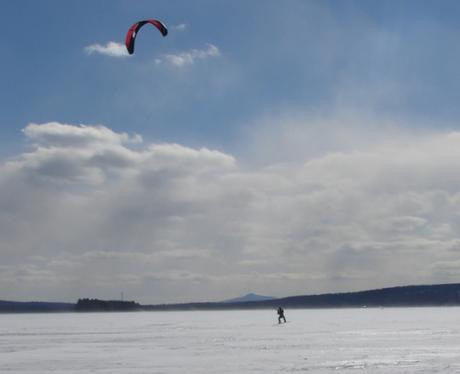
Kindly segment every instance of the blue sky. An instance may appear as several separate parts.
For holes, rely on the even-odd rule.
[[[30,122],[59,121],[69,123],[105,124],[116,130],[137,132],[156,140],[190,142],[195,145],[210,145],[231,149],[240,139],[242,129],[259,116],[288,110],[327,111],[340,105],[362,108],[386,116],[422,118],[424,122],[454,123],[458,115],[458,70],[460,56],[458,42],[458,2],[444,2],[440,5],[434,2],[408,1],[393,3],[366,1],[289,1],[285,3],[274,1],[233,2],[223,1],[201,1],[190,3],[179,1],[121,1],[103,2],[19,1],[5,3],[1,18],[2,28],[1,79],[5,88],[1,93],[2,109],[0,116],[3,146],[9,148],[21,141],[20,129]],[[151,30],[144,30],[139,38],[136,53],[132,58],[119,59],[83,53],[85,46],[95,43],[123,42],[126,30],[134,21],[149,17],[161,18],[168,26],[186,24],[185,31],[170,30],[170,35],[165,40]],[[163,54],[205,48],[207,42],[219,48],[220,56],[181,70],[155,66],[154,59]]]
[[[0,82],[0,255],[0,299],[33,299],[72,301],[79,297],[115,297],[122,291],[143,303],[225,299],[250,292],[276,296],[361,289],[396,285],[459,281],[460,265],[458,254],[460,231],[459,126],[460,4],[456,1],[193,1],[4,1],[0,18]],[[147,26],[138,35],[134,56],[124,56],[123,41],[130,24],[145,18],[159,18],[170,28],[167,38]]]

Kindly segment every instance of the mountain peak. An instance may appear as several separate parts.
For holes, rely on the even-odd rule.
[[[249,293],[243,296],[227,300],[221,301],[224,303],[230,303],[247,302],[260,301],[267,300],[271,300],[275,299],[274,297],[270,296],[266,296],[260,295],[253,293]]]

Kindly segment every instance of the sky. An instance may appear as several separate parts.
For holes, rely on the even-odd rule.
[[[0,236],[0,300],[76,301],[79,297],[124,298],[147,304],[198,301],[218,301],[252,292],[277,297],[358,290],[412,284],[451,283],[460,280],[460,73],[460,4],[456,1],[275,1],[203,0],[193,1],[15,1],[3,1],[0,16]],[[166,38],[148,24],[138,33],[134,55],[128,55],[124,46],[125,33],[135,21],[158,18],[169,28]]]

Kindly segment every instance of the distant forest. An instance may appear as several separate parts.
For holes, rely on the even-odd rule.
[[[271,300],[236,302],[211,302],[153,305],[141,305],[133,301],[109,300],[90,299],[86,298],[80,299],[76,304],[68,303],[26,302],[0,301],[0,313],[30,313],[39,312],[43,313],[56,312],[107,312],[130,311],[161,311],[184,310],[221,310],[244,309],[271,309],[281,306],[285,308],[334,308],[357,307],[404,307],[427,306],[460,306],[460,283],[451,284],[412,286],[404,286],[356,292],[342,293],[335,293],[316,295],[294,296]]]

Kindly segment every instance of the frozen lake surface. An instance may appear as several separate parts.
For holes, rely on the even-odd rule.
[[[410,308],[310,310],[286,310],[287,324],[276,325],[276,311],[161,312],[58,314],[20,314],[0,315],[0,373],[201,373],[282,373],[286,372],[337,373],[460,373],[460,308]]]

